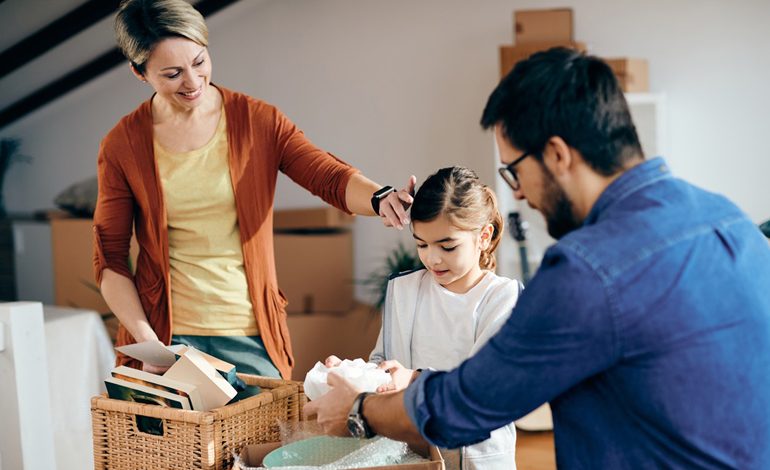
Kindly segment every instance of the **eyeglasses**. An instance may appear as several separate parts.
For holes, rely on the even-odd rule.
[[[512,189],[512,190],[517,191],[520,187],[520,183],[516,172],[514,167],[527,157],[534,155],[534,154],[530,152],[526,152],[523,154],[514,160],[514,161],[507,165],[498,169],[500,175]]]

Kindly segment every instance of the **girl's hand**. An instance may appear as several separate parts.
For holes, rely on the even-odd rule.
[[[416,183],[416,177],[412,174],[407,182],[406,187],[398,191],[393,192],[380,201],[380,212],[378,215],[383,219],[383,224],[387,227],[394,227],[400,230],[411,223],[407,211],[412,204],[415,191],[414,190]]]
[[[392,382],[389,384],[383,385],[377,388],[378,393],[404,390],[410,384],[413,379],[414,371],[405,367],[396,360],[382,361],[378,366],[378,368],[386,370],[392,376]]]
[[[336,355],[332,355],[327,357],[324,361],[324,366],[328,368],[335,367],[339,366],[342,362],[340,358],[339,359]]]

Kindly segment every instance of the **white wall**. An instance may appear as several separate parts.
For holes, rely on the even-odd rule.
[[[411,172],[422,178],[442,166],[460,164],[476,168],[483,179],[490,182],[494,176],[492,138],[477,126],[484,102],[498,81],[498,45],[512,42],[512,10],[528,8],[571,6],[575,13],[576,39],[586,42],[591,52],[601,55],[642,57],[649,59],[651,91],[666,93],[668,106],[668,157],[676,173],[702,186],[729,195],[757,222],[770,218],[770,159],[765,157],[762,139],[770,130],[764,111],[770,108],[770,94],[766,92],[766,77],[770,75],[770,2],[759,0],[728,2],[721,0],[574,1],[434,0],[244,0],[209,18],[215,81],[276,104],[319,145],[345,159],[379,182],[402,185]],[[6,200],[10,210],[25,211],[51,206],[56,193],[73,182],[95,174],[95,156],[99,140],[119,118],[149,94],[122,66],[0,132],[24,138],[23,152],[34,157],[34,164],[12,166],[6,186]],[[391,247],[399,234],[381,229],[378,222],[370,219],[356,221],[356,277],[363,277],[383,258],[383,250]],[[321,204],[284,179],[279,186],[276,206],[282,208]]]

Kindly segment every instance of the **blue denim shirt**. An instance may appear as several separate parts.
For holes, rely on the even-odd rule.
[[[430,442],[447,448],[486,440],[490,431],[521,417],[546,401],[552,405],[557,462],[562,468],[770,468],[770,248],[756,226],[728,200],[672,177],[663,159],[654,158],[624,173],[603,192],[580,229],[570,233],[546,251],[542,264],[499,333],[474,356],[450,372],[423,372],[405,394],[405,407],[414,424]]]

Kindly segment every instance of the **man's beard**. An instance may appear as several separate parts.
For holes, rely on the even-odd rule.
[[[552,237],[557,240],[561,238],[570,232],[580,227],[582,223],[576,216],[571,202],[562,188],[557,182],[549,170],[543,166],[545,171],[546,178],[546,182],[543,189],[544,198],[541,211],[546,220],[548,233]]]

